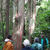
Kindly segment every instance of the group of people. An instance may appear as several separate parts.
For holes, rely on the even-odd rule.
[[[20,50],[45,50],[47,47],[47,50],[48,50],[49,46],[48,38],[46,36],[45,38],[43,34],[40,39],[37,37],[34,38],[34,41],[32,45],[28,39],[26,39],[24,40],[22,44],[23,44],[22,47],[22,49]],[[14,47],[12,43],[12,36],[10,35],[9,34],[5,40],[5,44],[3,48],[3,50],[14,50]],[[40,42],[39,43],[39,41],[40,41]]]
[[[27,39],[25,39],[23,43],[24,47],[23,46],[22,50],[48,50],[49,46],[49,42],[47,36],[45,38],[44,35],[42,35],[40,39],[37,37],[34,38],[34,41],[32,45],[31,45],[29,40]]]

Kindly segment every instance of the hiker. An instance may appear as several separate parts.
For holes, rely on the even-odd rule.
[[[30,45],[30,41],[27,39],[25,39],[23,43],[23,47],[22,50],[35,50],[33,49],[32,49]]]
[[[12,42],[12,36],[10,35],[9,34],[5,40],[5,44],[3,48],[3,50],[14,50],[14,48]]]
[[[48,50],[49,46],[49,44],[47,36],[45,37],[43,34],[41,37],[41,42],[43,49],[43,50],[47,49]]]
[[[49,41],[47,37],[47,35],[45,36],[47,45],[47,50],[48,50],[49,46]]]
[[[37,37],[35,37],[34,42],[31,47],[35,50],[42,50],[42,46],[39,42],[39,38]]]

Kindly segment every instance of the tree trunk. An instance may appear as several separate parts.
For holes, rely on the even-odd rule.
[[[22,47],[22,34],[23,34],[23,26],[24,26],[24,0],[18,0],[18,16],[19,16],[19,27],[17,32],[17,49],[21,50],[21,47]],[[20,40],[20,41],[19,41]],[[18,43],[19,42],[19,43]]]
[[[3,1],[4,0],[1,0],[1,19],[2,29],[3,41],[4,39],[4,28],[3,17],[3,11],[2,13],[3,9],[3,3],[2,5]]]
[[[1,0],[0,1],[0,23],[1,21]]]
[[[32,32],[33,34],[36,24],[36,0],[33,0],[33,15],[32,19],[33,17],[33,22],[31,28],[32,28]]]
[[[31,42],[31,35],[34,31],[35,27],[35,23],[36,19],[35,21],[36,17],[36,0],[29,0],[29,9],[30,7],[29,12],[29,38]]]
[[[17,14],[18,10],[18,0],[14,0],[13,3],[13,34],[14,46],[15,46],[14,49],[15,50],[17,49],[17,39],[16,41],[17,37],[17,33],[16,33],[18,29],[18,21],[17,23],[18,19],[18,12]]]
[[[31,0],[28,0],[28,19],[29,23],[27,24],[29,24],[28,28],[29,32],[29,39],[31,42],[31,34],[30,36],[31,32],[31,27],[30,29],[31,23],[30,25],[31,17],[31,12],[32,14],[31,10],[32,12],[31,7],[32,7],[31,4]]]
[[[7,36],[9,33],[9,4],[10,0],[6,0],[6,31],[5,35]]]
[[[17,4],[18,9],[18,13],[17,11],[15,16],[12,17],[14,17],[13,20],[14,18],[13,24],[15,22],[14,26],[13,27],[13,32],[14,30],[13,35],[14,35],[13,38],[15,42],[15,48],[16,46],[15,50],[21,50],[22,44],[22,37],[23,31],[24,19],[24,0],[18,0],[18,6]],[[14,29],[14,27],[15,27],[15,28]]]
[[[33,0],[33,5],[32,6],[33,6],[33,9],[32,9],[32,7],[31,8],[30,30],[31,30],[30,33],[32,34],[34,32],[34,29],[35,29],[35,22],[36,22],[36,0]],[[32,10],[33,10],[33,11]]]
[[[10,6],[9,11],[9,33],[11,34],[13,31],[13,0],[12,0],[8,3],[10,3],[9,8]]]

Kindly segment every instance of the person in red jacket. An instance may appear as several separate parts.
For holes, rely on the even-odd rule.
[[[9,35],[8,36],[5,40],[5,44],[3,48],[3,50],[14,50],[14,48],[12,42],[12,37],[13,36]]]

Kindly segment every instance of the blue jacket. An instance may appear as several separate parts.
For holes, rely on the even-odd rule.
[[[43,46],[39,43],[34,43],[34,45],[33,43],[31,47],[35,50],[35,46],[37,46],[38,50],[43,50],[42,47]]]
[[[46,38],[47,44],[47,48],[49,48],[49,43],[48,38]]]
[[[22,50],[35,50],[29,46],[25,46],[27,47],[22,48]]]
[[[47,48],[49,48],[49,43],[48,38],[44,38],[46,39]],[[41,38],[41,43],[43,47],[43,40],[44,42],[43,38]]]

